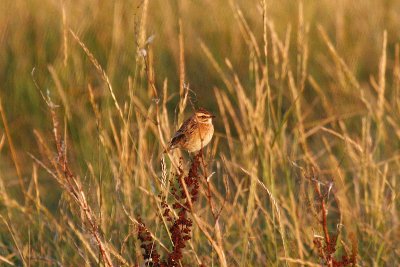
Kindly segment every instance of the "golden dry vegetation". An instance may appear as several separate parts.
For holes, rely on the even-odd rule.
[[[175,266],[396,266],[400,264],[399,186],[400,179],[400,0],[281,1],[271,0],[252,1],[238,0],[171,1],[159,0],[111,1],[87,0],[1,0],[0,8],[0,266],[163,266],[145,254],[157,251],[164,261],[177,248],[174,237],[189,227],[189,240],[179,241],[184,246]],[[197,107],[204,107],[216,114],[214,139],[197,159],[184,152],[162,153],[168,140],[186,117]],[[193,194],[197,197],[181,214],[177,208],[181,203],[172,187],[182,193],[182,200]],[[175,233],[170,222],[185,215],[193,224],[180,225]],[[189,187],[199,182],[198,192],[185,190]]]

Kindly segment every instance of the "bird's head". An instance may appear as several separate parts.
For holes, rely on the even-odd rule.
[[[201,109],[196,110],[195,114],[196,118],[199,123],[205,123],[210,124],[212,123],[212,119],[216,117],[211,113],[203,108],[199,108]]]

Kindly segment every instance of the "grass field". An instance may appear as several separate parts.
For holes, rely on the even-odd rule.
[[[400,0],[279,1],[273,0],[136,1],[2,0],[0,6],[0,266],[398,266],[400,261]],[[198,107],[204,107],[216,115],[214,122],[216,131],[211,143],[197,156],[178,150],[163,154],[167,142],[183,121]]]

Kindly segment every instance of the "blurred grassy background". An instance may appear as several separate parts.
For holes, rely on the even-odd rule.
[[[264,55],[264,26],[262,1],[98,1],[2,0],[0,4],[0,97],[6,122],[2,119],[0,125],[0,174],[2,195],[0,199],[0,254],[4,263],[43,265],[94,265],[98,253],[71,199],[57,183],[28,153],[47,164],[49,160],[35,137],[34,129],[52,145],[51,117],[39,90],[50,95],[56,105],[62,126],[67,125],[69,157],[97,216],[106,242],[121,258],[112,253],[116,265],[141,263],[140,250],[133,232],[135,227],[122,209],[123,204],[132,216],[140,214],[151,229],[167,244],[157,213],[157,202],[154,196],[161,190],[156,182],[160,174],[160,134],[155,123],[157,102],[148,81],[143,61],[138,52],[148,37],[154,35],[154,40],[145,47],[160,99],[162,137],[167,140],[184,117],[178,109],[184,61],[184,82],[190,87],[189,96],[195,106],[203,106],[217,114],[215,139],[207,151],[209,172],[215,172],[212,180],[217,206],[226,201],[220,220],[228,266],[274,266],[319,263],[312,245],[313,233],[320,231],[311,213],[299,168],[315,167],[323,180],[333,181],[341,212],[332,203],[332,232],[340,220],[343,230],[340,238],[349,244],[348,232],[356,233],[359,266],[395,266],[399,264],[400,250],[399,226],[400,108],[399,96],[400,76],[399,52],[400,36],[400,2],[395,0],[315,1],[267,1],[266,35],[268,56]],[[198,229],[194,230],[191,248],[187,250],[186,265],[198,264],[195,255],[206,265],[219,264],[211,246]],[[127,125],[122,122],[103,76],[68,29],[75,33],[97,60],[109,79]],[[252,183],[256,176],[269,188],[280,209],[280,222],[275,216],[270,196]],[[214,227],[207,207],[203,201],[199,213]],[[100,115],[95,115],[87,87],[92,89]],[[21,191],[17,176],[22,178],[26,193]],[[192,113],[192,106],[188,102],[185,115]],[[14,158],[10,141],[15,145]],[[183,48],[178,40],[181,33]],[[8,124],[9,138],[4,126]]]

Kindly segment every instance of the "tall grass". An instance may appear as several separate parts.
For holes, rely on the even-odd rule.
[[[233,1],[53,1],[5,1],[0,2],[0,225],[0,263],[9,266],[94,266],[155,266],[154,256],[168,263],[169,255],[178,260],[177,266],[351,266],[395,266],[399,264],[400,252],[399,211],[400,141],[400,36],[399,1]],[[214,139],[202,152],[198,174],[189,175],[194,156],[182,151],[163,154],[167,142],[186,117],[198,107],[205,107],[217,115]],[[199,183],[197,199],[191,203],[193,188],[187,185],[192,178]],[[184,226],[179,220],[182,215],[194,224]]]

